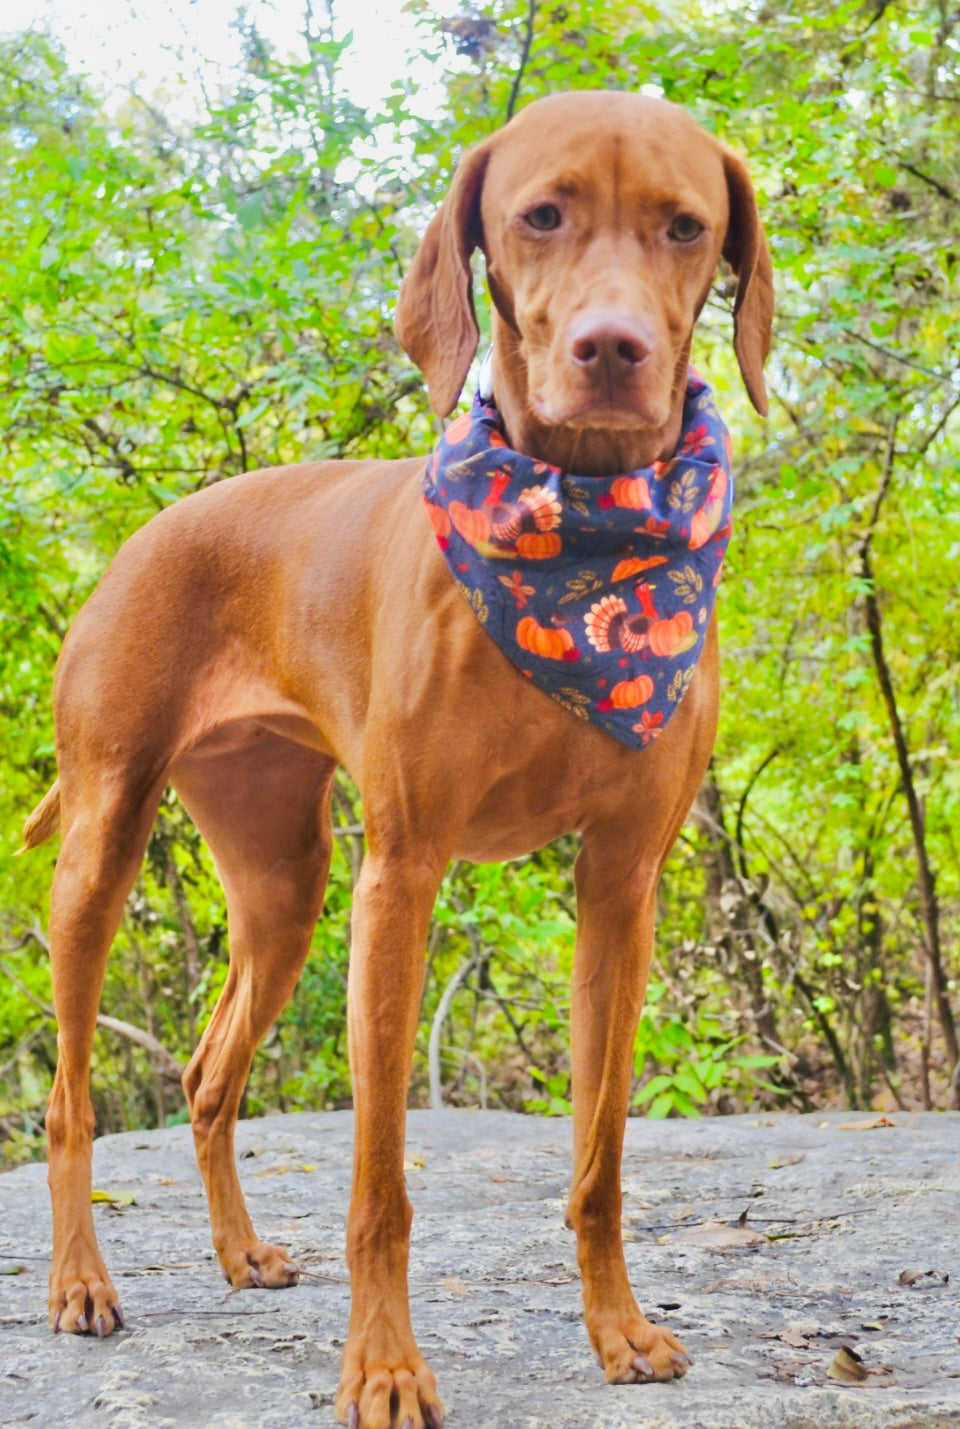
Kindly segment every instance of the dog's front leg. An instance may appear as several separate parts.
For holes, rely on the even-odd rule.
[[[653,943],[655,895],[660,861],[628,860],[623,852],[623,823],[613,829],[587,832],[577,863],[578,929],[573,978],[571,1027],[574,1111],[574,1170],[566,1223],[576,1231],[587,1329],[607,1380],[616,1383],[669,1379],[683,1374],[690,1362],[683,1347],[670,1331],[649,1323],[639,1309],[630,1287],[622,1246],[620,1173],[623,1136],[629,1100],[635,1035],[646,989]]]
[[[372,838],[354,899],[348,997],[348,1018],[355,1115],[354,1175],[346,1245],[352,1285],[352,1308],[337,1404],[338,1418],[353,1429],[441,1429],[443,1412],[433,1375],[415,1343],[408,1305],[407,1266],[412,1211],[406,1192],[403,1168],[407,1088],[422,989],[424,957],[429,920],[446,859],[431,860],[412,838],[406,846],[411,852],[385,856],[377,852]]]

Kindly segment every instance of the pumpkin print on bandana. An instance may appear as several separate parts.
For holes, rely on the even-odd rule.
[[[485,630],[520,671],[579,718],[590,720],[627,745],[643,749],[662,731],[688,688],[703,648],[731,529],[732,484],[729,436],[703,380],[691,371],[688,379],[681,436],[675,457],[645,469],[612,477],[576,476],[508,448],[494,401],[477,396],[471,410],[450,424],[425,469],[423,488],[429,520],[450,570]]]

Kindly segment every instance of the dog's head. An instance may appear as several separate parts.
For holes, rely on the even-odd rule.
[[[489,289],[495,308],[495,392],[513,445],[560,462],[575,450],[578,470],[630,469],[650,460],[676,440],[692,332],[723,254],[737,275],[734,346],[747,392],[759,413],[767,410],[762,368],[769,349],[773,303],[770,259],[749,177],[742,161],[679,108],[664,101],[625,93],[582,92],[539,100],[462,158],[447,198],[430,223],[401,292],[396,317],[398,339],[426,376],[434,409],[443,417],[454,408],[480,338],[473,303],[469,256],[477,246],[485,253]]]

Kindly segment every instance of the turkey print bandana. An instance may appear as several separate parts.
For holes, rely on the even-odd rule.
[[[661,733],[689,686],[703,647],[730,532],[732,489],[729,436],[703,379],[689,373],[680,443],[674,458],[618,477],[575,476],[508,448],[495,404],[477,394],[471,410],[448,426],[424,473],[423,486],[429,518],[450,570],[485,631],[525,676],[580,718],[590,720],[625,744],[642,749]]]

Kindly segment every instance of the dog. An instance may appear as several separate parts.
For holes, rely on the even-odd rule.
[[[582,92],[539,99],[465,154],[402,285],[396,317],[397,338],[424,375],[438,416],[454,409],[478,345],[469,256],[482,249],[493,308],[491,399],[502,425],[495,443],[533,462],[540,483],[512,507],[441,511],[431,532],[422,492],[425,458],[309,463],[242,475],[194,494],[157,515],[124,545],[73,625],[54,680],[59,778],[26,823],[26,848],[62,831],[51,901],[50,942],[60,1057],[46,1117],[54,1237],[48,1313],[53,1330],[106,1336],[123,1323],[118,1296],[99,1252],[92,1217],[89,1063],[106,958],[165,787],[172,784],[211,849],[227,898],[231,966],[219,1002],[183,1077],[219,1261],[232,1286],[291,1287],[300,1273],[286,1250],[259,1240],[245,1208],[233,1157],[234,1125],[255,1048],[294,990],[321,910],[331,849],[330,788],[343,764],[362,792],[368,848],[354,898],[347,1020],[355,1106],[355,1155],[347,1241],[353,1300],[336,1415],[355,1429],[440,1429],[443,1413],[435,1381],[414,1340],[406,1292],[411,1209],[403,1174],[406,1095],[433,902],[449,859],[513,859],[576,829],[582,840],[575,868],[578,916],[571,1013],[574,1156],[567,1220],[576,1233],[586,1329],[608,1382],[642,1382],[683,1376],[691,1359],[669,1329],[646,1321],[630,1289],[621,1240],[620,1162],[636,1032],[651,960],[657,878],[707,769],[718,716],[718,651],[714,617],[670,625],[676,649],[694,636],[702,646],[665,723],[628,743],[587,717],[571,695],[552,697],[516,663],[599,658],[603,640],[621,662],[669,622],[596,601],[576,638],[569,623],[525,626],[528,655],[499,649],[443,545],[454,537],[508,558],[490,564],[521,592],[511,566],[519,550],[550,551],[563,472],[577,472],[580,492],[642,468],[648,493],[676,458],[683,426],[692,333],[722,254],[737,276],[733,340],[747,394],[762,414],[773,304],[770,258],[744,162],[672,103],[627,93]],[[644,670],[628,683],[641,701]]]

